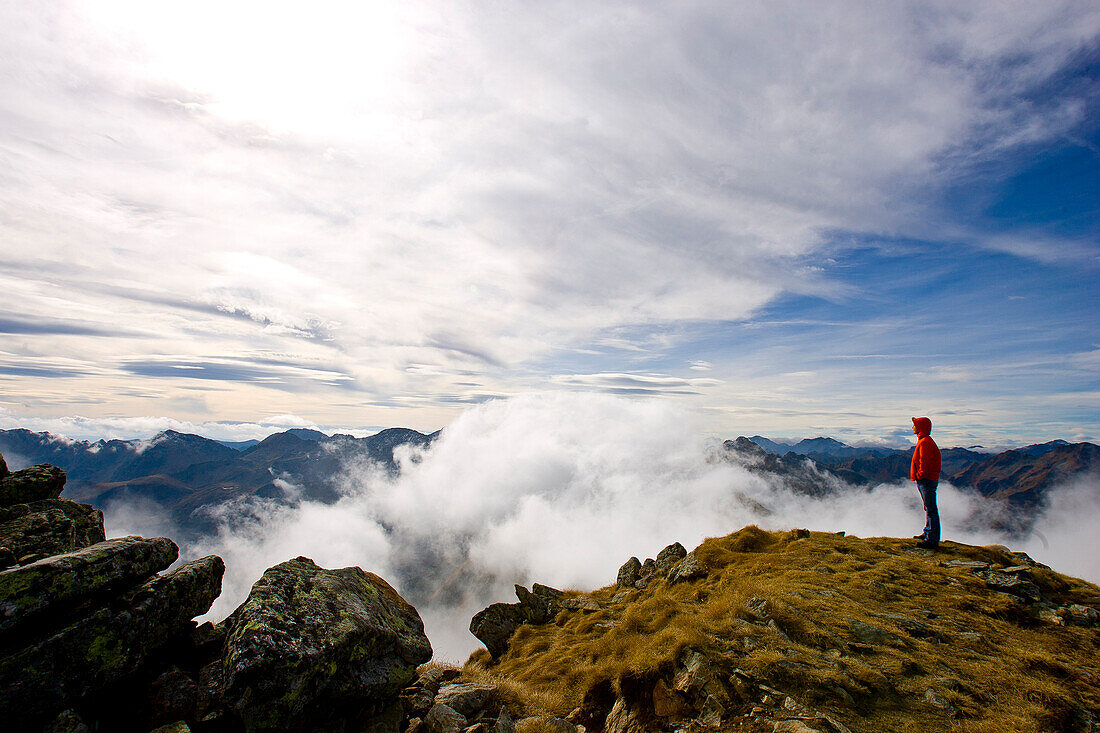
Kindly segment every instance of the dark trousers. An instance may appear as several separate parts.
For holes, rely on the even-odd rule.
[[[919,479],[916,482],[922,498],[927,517],[924,533],[925,539],[930,542],[936,543],[940,542],[940,520],[936,496],[938,481]]]

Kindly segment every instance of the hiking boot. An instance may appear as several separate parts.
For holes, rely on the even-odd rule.
[[[939,542],[933,542],[927,539],[920,539],[922,540],[916,543],[916,547],[923,549],[937,549]]]

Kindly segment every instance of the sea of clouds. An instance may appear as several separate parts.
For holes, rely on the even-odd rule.
[[[592,589],[613,583],[619,566],[630,557],[654,557],[664,546],[677,541],[691,549],[707,537],[725,535],[751,523],[772,530],[800,527],[865,536],[911,536],[923,528],[924,515],[918,493],[908,482],[880,485],[872,490],[848,489],[818,499],[790,492],[782,483],[718,458],[715,443],[704,439],[699,416],[667,401],[631,399],[594,394],[558,393],[529,395],[485,404],[463,413],[428,450],[400,449],[397,477],[364,462],[346,466],[343,497],[335,503],[250,501],[220,507],[221,531],[181,550],[184,559],[215,552],[227,561],[222,593],[207,617],[218,621],[238,606],[267,567],[303,554],[323,567],[361,566],[389,580],[422,614],[438,660],[461,661],[480,644],[467,630],[472,615],[494,601],[515,601],[512,584],[538,582],[561,588]],[[1022,545],[982,526],[983,500],[942,482],[939,497],[945,538],[972,544],[1007,543],[1068,574],[1100,581],[1100,562],[1094,530],[1100,515],[1100,485],[1094,476],[1056,489],[1048,509]],[[174,534],[154,507],[127,506],[107,509],[108,534]],[[293,499],[301,488],[283,482],[284,491]]]

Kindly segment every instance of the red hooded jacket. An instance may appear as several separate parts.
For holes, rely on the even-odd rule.
[[[938,481],[941,469],[941,457],[939,448],[930,435],[931,429],[931,420],[926,417],[913,418],[913,426],[917,429],[918,439],[912,458],[910,476],[911,480],[925,479],[934,481]]]

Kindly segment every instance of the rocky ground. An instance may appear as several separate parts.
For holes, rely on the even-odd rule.
[[[105,540],[102,514],[88,506],[59,498],[66,474],[48,464],[10,473],[0,457],[0,716],[5,730],[77,733],[81,731],[401,731],[408,725],[401,693],[418,679],[417,668],[433,655],[419,616],[384,580],[359,568],[324,570],[307,558],[295,558],[269,569],[253,588],[247,600],[223,623],[197,625],[192,619],[206,612],[219,593],[224,564],[216,555],[177,564],[178,548],[169,538],[124,537]]]
[[[751,526],[727,537],[708,540],[690,553],[676,543],[645,563],[631,557],[620,569],[616,584],[590,593],[564,593],[538,584],[530,591],[517,586],[518,604],[495,604],[475,616],[470,628],[487,646],[463,668],[466,678],[485,674],[533,699],[540,697],[574,728],[609,732],[725,730],[810,733],[929,730],[976,731],[1100,731],[1100,588],[1062,575],[1002,546],[975,547],[945,542],[937,552],[915,548],[912,541],[810,532],[767,533]]]

